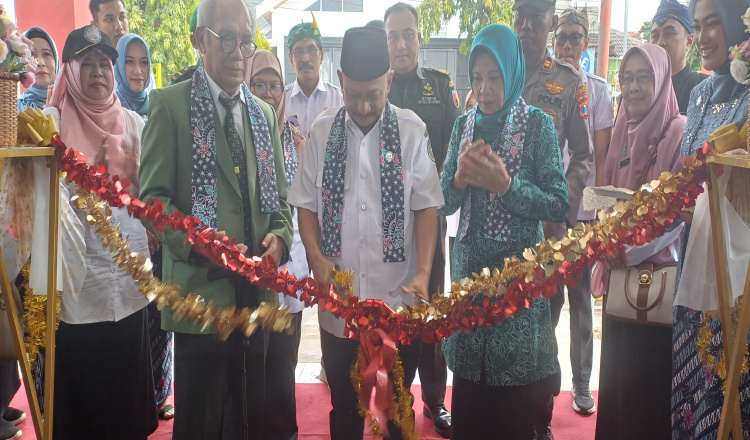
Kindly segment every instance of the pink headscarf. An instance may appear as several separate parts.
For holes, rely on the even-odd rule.
[[[680,145],[682,141],[686,117],[680,115],[677,100],[673,90],[671,78],[672,72],[668,53],[662,48],[652,44],[646,44],[630,49],[626,54],[621,65],[620,75],[630,56],[637,51],[644,56],[654,73],[654,101],[649,111],[641,116],[631,116],[624,99],[622,103],[622,108],[616,121],[611,144],[607,155],[605,169],[605,184],[636,190],[641,186],[650,159],[648,148],[651,144],[657,148],[657,157],[648,174],[646,181],[650,181],[664,171],[674,171],[681,168],[680,155]],[[620,163],[628,158],[630,163],[621,167]],[[621,154],[624,146],[627,154]]]
[[[82,92],[80,75],[82,62],[94,52],[107,56],[102,51],[95,49],[82,56],[72,58],[63,64],[58,74],[49,105],[56,108],[60,111],[60,134],[66,145],[80,152],[89,159],[89,163],[93,162],[105,135],[109,169],[108,173],[133,180],[136,176],[125,176],[123,168],[124,156],[121,145],[126,139],[126,125],[120,102],[114,92],[104,100],[92,100]],[[110,61],[110,70],[114,70]]]

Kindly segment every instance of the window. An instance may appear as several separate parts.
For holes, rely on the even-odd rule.
[[[305,10],[310,11],[340,12],[363,12],[363,0],[317,0]]]

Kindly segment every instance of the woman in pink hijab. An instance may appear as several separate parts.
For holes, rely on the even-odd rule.
[[[623,94],[622,110],[617,119],[610,147],[606,158],[605,184],[637,191],[643,183],[657,179],[662,172],[679,172],[682,168],[680,146],[682,142],[686,118],[680,115],[671,80],[671,66],[667,51],[655,45],[647,44],[630,49],[626,54],[620,67],[619,78]],[[671,360],[671,328],[621,322],[603,316],[601,368],[599,383],[599,410],[597,420],[596,439],[670,438]],[[678,261],[680,230],[674,229],[650,244],[626,249],[627,262],[609,262],[634,266],[644,263],[662,264]],[[599,264],[594,272],[592,287],[596,296],[606,290],[609,279],[609,267]],[[608,295],[622,295],[625,287],[613,284],[608,287]],[[673,292],[668,292],[667,300],[671,302]]]
[[[76,297],[63,292],[56,348],[54,439],[95,439],[122,438],[146,440],[158,425],[150,358],[146,308],[148,302],[131,277],[118,267],[108,249],[103,246],[94,226],[88,224],[86,211],[72,205],[83,228],[84,267],[77,270],[85,272],[85,279]],[[49,105],[44,112],[53,116],[66,145],[84,154],[90,163],[103,163],[110,174],[132,181],[131,193],[137,196],[140,135],[145,123],[139,115],[123,108],[114,92],[113,64],[118,56],[107,35],[92,25],[73,31],[65,41],[62,63]],[[147,233],[141,223],[128,215],[127,208],[112,208],[111,220],[128,240],[132,251],[148,255]],[[61,246],[60,253],[72,251]]]

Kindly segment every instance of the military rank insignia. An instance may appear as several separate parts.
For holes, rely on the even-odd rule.
[[[542,68],[543,71],[547,72],[551,71],[552,63],[552,58],[548,56],[547,56],[544,61]]]
[[[549,93],[554,95],[562,93],[564,91],[564,87],[560,86],[558,83],[552,82],[550,83],[546,83],[545,86]]]

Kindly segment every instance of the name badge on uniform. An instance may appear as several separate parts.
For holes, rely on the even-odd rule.
[[[630,161],[630,158],[627,158],[619,162],[619,166],[617,167],[621,168],[626,166],[629,165]]]
[[[424,96],[418,100],[418,104],[439,104],[442,102],[438,98],[433,96],[429,97]]]

